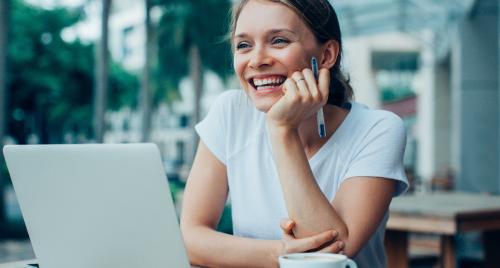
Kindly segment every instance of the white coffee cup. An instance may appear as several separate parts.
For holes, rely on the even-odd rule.
[[[293,253],[280,256],[279,259],[280,268],[348,268],[358,268],[355,262],[345,256],[340,254],[324,253]]]

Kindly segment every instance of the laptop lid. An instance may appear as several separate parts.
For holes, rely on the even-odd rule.
[[[4,147],[4,154],[33,248],[41,267],[60,268],[107,268],[111,267],[130,268],[168,267],[185,268],[190,267],[180,231],[168,183],[157,147],[153,144],[88,144],[86,145],[10,145]]]

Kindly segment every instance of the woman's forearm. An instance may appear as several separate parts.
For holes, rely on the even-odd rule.
[[[238,237],[218,232],[208,227],[203,226],[183,227],[183,234],[191,264],[206,267],[243,268],[274,267],[278,267],[278,257],[281,244],[280,240],[261,240]]]
[[[294,235],[299,238],[303,237],[307,237],[332,228],[336,230],[339,234],[339,239],[343,240],[347,238],[347,228],[344,222],[321,191],[315,180],[311,170],[297,130],[273,128],[270,132],[270,138],[273,149],[273,153],[283,191],[285,201],[289,216],[296,224],[294,230]]]

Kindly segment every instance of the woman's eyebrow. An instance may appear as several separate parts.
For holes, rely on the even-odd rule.
[[[274,34],[279,33],[286,32],[296,35],[296,31],[295,33],[294,31],[289,29],[284,28],[282,29],[273,29],[268,32],[270,34]]]
[[[292,30],[285,28],[280,28],[278,29],[272,29],[266,32],[266,35],[273,34],[281,33],[286,32],[290,33],[294,35],[297,35],[297,33]],[[247,33],[240,33],[236,35],[235,34],[235,38],[245,38],[249,36]]]
[[[236,38],[243,38],[248,37],[248,34],[244,33],[241,33],[234,36]]]

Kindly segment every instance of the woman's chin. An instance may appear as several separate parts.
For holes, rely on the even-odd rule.
[[[267,113],[276,102],[283,96],[281,92],[274,92],[270,94],[265,94],[263,95],[259,94],[255,94],[254,90],[253,94],[249,94],[251,99],[253,103],[256,108],[257,109],[262,112]]]
[[[271,108],[279,99],[280,98],[256,98],[252,100],[254,105],[256,108],[258,110],[262,112],[267,113]]]
[[[270,110],[272,106],[268,105],[255,105],[257,110],[262,111],[260,112],[266,113]]]

